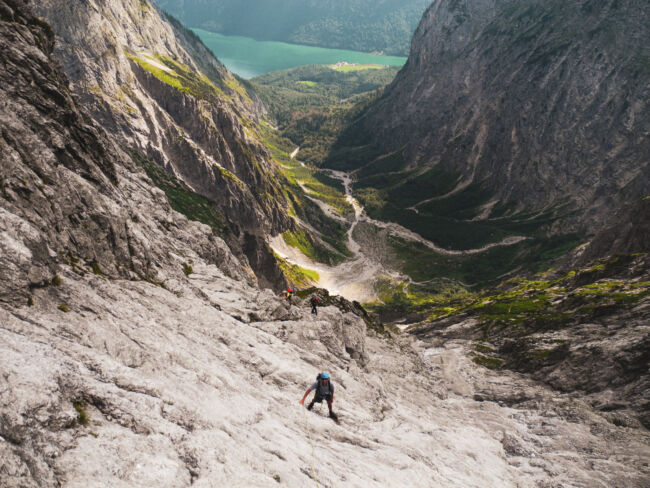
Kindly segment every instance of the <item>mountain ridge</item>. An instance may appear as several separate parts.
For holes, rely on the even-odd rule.
[[[394,168],[402,171],[431,168],[454,173],[465,186],[475,182],[490,192],[490,206],[474,212],[477,219],[499,218],[494,206],[513,204],[512,214],[527,208],[539,210],[568,202],[572,211],[550,227],[550,233],[573,231],[594,233],[621,204],[641,198],[650,178],[647,110],[648,86],[642,82],[648,66],[643,63],[643,39],[648,37],[647,10],[638,2],[555,2],[439,1],[431,4],[415,34],[408,63],[382,96],[339,141],[339,149],[373,143],[383,154],[395,152],[403,159]]]
[[[56,49],[76,93],[108,131],[130,150],[151,161],[185,183],[195,192],[216,203],[231,236],[229,240],[236,252],[253,266],[256,278],[266,286],[281,286],[284,280],[265,243],[265,235],[284,231],[293,225],[285,210],[287,203],[270,155],[254,130],[262,107],[244,83],[229,73],[193,35],[177,23],[167,23],[152,4],[135,0],[114,4],[48,1],[35,5],[36,12],[49,21],[60,40]],[[78,29],[78,25],[88,25],[88,29]]]
[[[225,34],[252,37],[259,40],[271,40],[342,49],[371,52],[382,52],[395,55],[405,55],[408,51],[410,38],[422,13],[428,5],[428,0],[412,0],[397,2],[393,0],[382,0],[371,2],[364,0],[343,1],[339,0],[326,0],[322,1],[274,0],[267,1],[247,0],[243,3],[230,0],[219,0],[213,3],[202,0],[184,0],[180,1],[158,0],[159,5],[191,26]],[[360,35],[358,26],[364,26]]]

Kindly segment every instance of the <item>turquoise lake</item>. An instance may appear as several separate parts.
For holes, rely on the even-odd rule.
[[[384,56],[360,52],[300,45],[271,41],[258,41],[251,38],[236,36],[228,36],[199,29],[191,29],[199,36],[203,42],[229,70],[246,79],[273,71],[311,64],[333,64],[340,61],[361,64],[375,64],[389,66],[402,66],[406,61],[406,57]]]

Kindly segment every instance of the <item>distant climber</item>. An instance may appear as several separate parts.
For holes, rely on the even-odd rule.
[[[312,308],[311,313],[317,315],[318,313],[317,306],[318,308],[319,303],[319,299],[317,296],[313,295],[310,300],[310,303]]]
[[[291,302],[291,299],[293,295],[293,289],[291,288],[287,288],[285,292],[282,292],[278,295],[280,296],[284,296],[287,301]]]
[[[314,403],[320,403],[324,400],[327,401],[329,412],[329,417],[335,420],[339,419],[332,409],[332,405],[334,398],[334,386],[331,381],[329,374],[327,372],[323,372],[318,375],[315,383],[311,385],[299,403],[303,405],[305,400],[311,391],[315,389],[315,395],[311,402],[307,407],[308,410],[312,410]]]

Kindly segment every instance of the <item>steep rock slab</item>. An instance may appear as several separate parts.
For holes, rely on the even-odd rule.
[[[147,283],[105,279],[91,274],[81,278],[69,269],[61,275],[71,311],[64,313],[42,292],[35,306],[0,309],[0,364],[4,373],[0,401],[2,469],[10,486],[214,486],[272,486],[279,482],[291,486],[412,486],[424,488],[433,485],[456,487],[545,486],[559,483],[571,486],[644,486],[643,464],[648,454],[647,433],[612,425],[578,399],[560,396],[514,375],[496,374],[476,367],[467,356],[467,345],[457,340],[438,347],[399,337],[391,343],[365,334],[363,321],[326,307],[320,320],[313,321],[308,308],[287,307],[289,320],[244,323],[231,315],[242,302],[262,318],[280,299],[227,277],[214,267],[198,264],[189,286],[171,291]],[[329,370],[337,387],[335,407],[343,422],[338,426],[327,418],[324,405],[308,412],[296,403],[320,370]],[[365,369],[344,350],[354,346],[368,358]],[[346,328],[362,342],[339,335]]]
[[[0,96],[2,141],[1,268],[14,270],[3,280],[0,299],[0,469],[3,487],[163,486],[273,486],[278,482],[293,486],[337,486],[382,487],[394,485],[479,487],[572,485],[643,487],[647,478],[648,434],[612,425],[576,398],[560,397],[514,375],[495,375],[475,368],[459,342],[437,347],[398,338],[393,343],[365,334],[362,320],[327,307],[317,322],[303,309],[250,286],[243,267],[206,226],[190,222],[170,209],[163,195],[66,95],[65,77],[51,64],[48,28],[23,10],[22,1],[0,0],[0,58],[8,70]],[[318,370],[329,369],[339,388],[335,404],[344,424],[338,427],[317,410],[309,414],[296,403]],[[42,275],[58,274],[24,300],[33,271]],[[33,259],[32,238],[42,239],[42,262]],[[131,259],[128,267],[115,265],[119,253]],[[488,391],[490,401],[476,401],[471,394]],[[521,402],[515,408],[507,406],[514,390]],[[88,134],[88,145],[75,142],[75,134]],[[54,94],[58,104],[51,105],[47,94]],[[9,134],[21,143],[10,147]]]

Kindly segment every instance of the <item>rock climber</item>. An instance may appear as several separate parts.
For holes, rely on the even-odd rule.
[[[319,303],[319,299],[317,296],[313,295],[310,300],[310,303],[312,308],[311,313],[317,315],[318,313],[317,306],[318,308]]]
[[[278,295],[280,296],[284,296],[286,300],[290,302],[293,294],[293,290],[292,288],[288,288],[287,287],[286,292],[282,292]]]
[[[324,400],[327,401],[329,412],[329,417],[335,420],[339,419],[332,409],[332,405],[334,398],[334,386],[331,381],[330,376],[327,372],[322,372],[317,377],[317,381],[309,387],[299,404],[303,405],[305,400],[311,391],[315,389],[315,395],[311,402],[306,408],[311,411],[315,403],[320,403]]]

